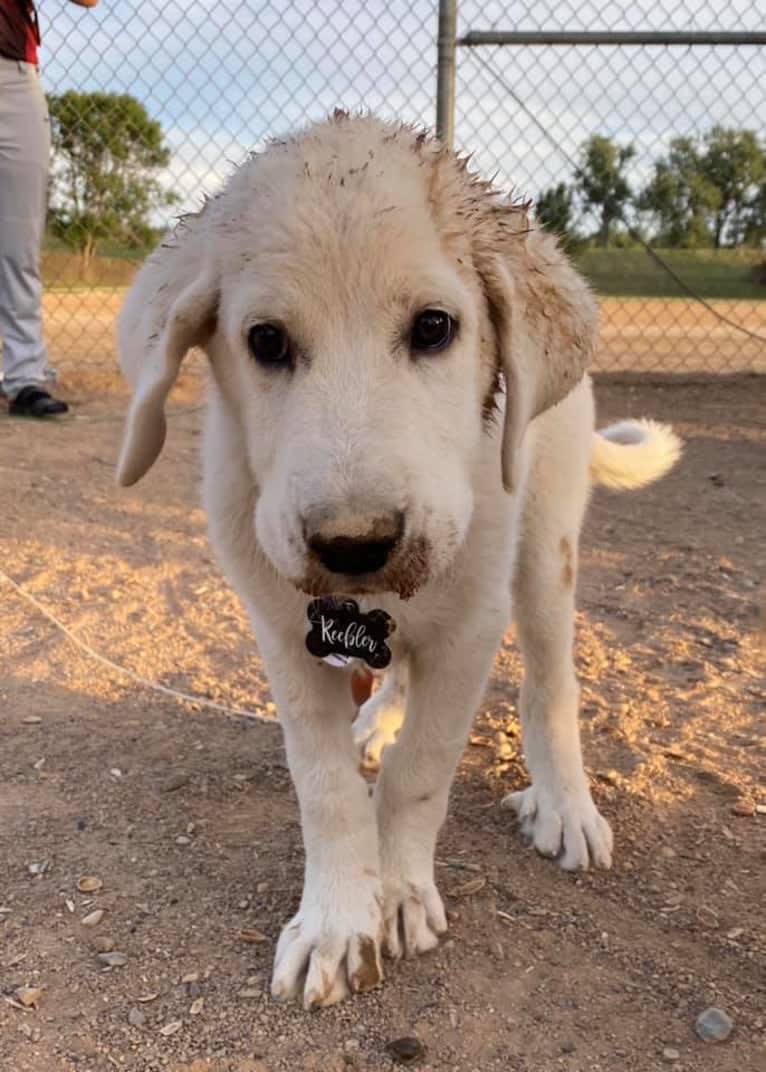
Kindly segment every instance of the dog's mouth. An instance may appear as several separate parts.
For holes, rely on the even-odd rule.
[[[396,552],[383,568],[366,573],[342,572],[343,561],[337,562],[338,568],[331,571],[314,559],[309,562],[305,574],[292,580],[293,585],[301,592],[314,597],[343,595],[356,596],[383,594],[395,594],[405,601],[410,598],[429,581],[431,570],[431,549],[427,540],[422,538],[408,541],[407,546]]]

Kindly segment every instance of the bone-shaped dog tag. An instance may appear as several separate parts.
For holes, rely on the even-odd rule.
[[[344,666],[354,659],[364,660],[371,669],[384,669],[391,661],[391,652],[386,641],[395,628],[394,620],[384,611],[377,609],[363,613],[355,600],[323,597],[311,602],[306,610],[310,628],[306,638],[306,647],[311,654],[324,660],[334,666]]]

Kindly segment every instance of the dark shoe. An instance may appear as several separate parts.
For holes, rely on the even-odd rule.
[[[11,401],[9,407],[9,415],[36,418],[44,418],[61,415],[68,412],[69,407],[65,402],[55,399],[44,389],[34,386],[26,386]]]

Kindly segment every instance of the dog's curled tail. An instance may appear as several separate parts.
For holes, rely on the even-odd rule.
[[[615,489],[634,489],[650,484],[666,474],[680,458],[682,442],[670,426],[647,419],[630,420],[618,422],[594,433],[591,460],[591,477],[594,482]]]

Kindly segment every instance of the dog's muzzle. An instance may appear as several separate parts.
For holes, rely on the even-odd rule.
[[[392,514],[369,519],[352,517],[327,520],[319,524],[304,523],[304,537],[307,546],[315,560],[329,573],[352,577],[378,573],[386,566],[401,543],[405,527],[404,513],[400,511]]]

